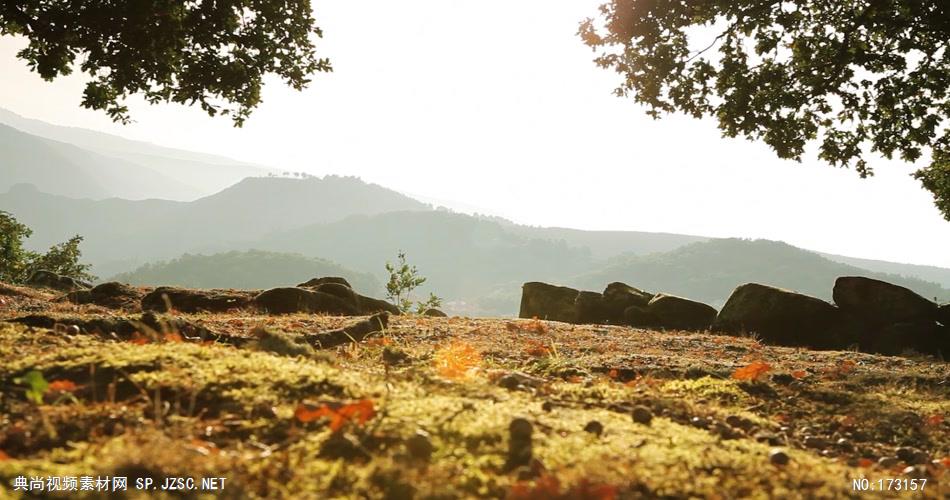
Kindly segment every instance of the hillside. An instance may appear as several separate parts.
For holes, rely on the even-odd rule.
[[[118,158],[107,156],[66,143],[47,139],[28,134],[11,127],[0,125],[0,191],[5,191],[14,185],[22,183],[36,185],[41,191],[76,198],[101,199],[120,196],[129,199],[165,198],[172,199],[185,199],[198,197],[200,191],[151,168]]]
[[[53,294],[2,285],[0,316],[0,395],[6,419],[0,429],[0,497],[15,496],[11,486],[18,476],[126,476],[132,494],[138,478],[153,478],[158,489],[167,477],[194,478],[199,489],[204,478],[225,478],[223,490],[174,492],[184,496],[213,495],[231,498],[445,498],[573,499],[658,498],[852,498],[866,495],[854,489],[854,481],[915,480],[913,498],[947,498],[950,461],[950,388],[950,365],[926,357],[902,358],[766,346],[751,338],[536,321],[393,316],[383,332],[333,349],[314,346],[305,339],[365,319],[304,314],[270,316],[251,311],[160,316],[161,330],[120,336],[96,329],[103,324],[142,325],[136,312],[61,304]],[[217,336],[204,342],[195,329]]]
[[[753,282],[772,285],[831,300],[831,293],[835,278],[844,275],[865,276],[884,280],[905,286],[928,298],[950,299],[950,290],[942,288],[937,284],[913,278],[873,272],[827,259],[818,254],[780,242],[764,240],[718,239],[685,246],[671,252],[641,256],[618,257],[610,260],[601,270],[572,279],[569,283],[580,287],[599,290],[608,282],[623,281],[647,290],[663,291],[705,301],[719,308],[738,285]]]
[[[466,305],[457,307],[482,314],[512,314],[516,311],[521,282],[535,279],[559,279],[587,270],[592,261],[589,249],[570,246],[563,241],[527,237],[494,220],[443,211],[388,212],[373,216],[354,216],[334,223],[309,226],[267,237],[254,244],[267,249],[317,255],[351,268],[372,272],[382,272],[382,263],[394,260],[400,250],[405,251],[410,262],[418,267],[420,273],[428,278],[424,291],[433,291],[451,301],[467,301]],[[499,311],[490,302],[479,304],[480,299],[498,293],[504,294],[503,305]]]
[[[198,255],[186,254],[176,259],[146,264],[132,271],[114,276],[108,281],[118,281],[135,285],[164,285],[199,288],[261,289],[282,286],[295,285],[312,277],[327,276],[339,276],[347,279],[359,293],[373,295],[382,294],[382,286],[375,276],[350,270],[326,260],[306,257],[302,255],[251,250],[244,252],[235,251],[210,255]]]
[[[328,176],[324,178],[295,179],[285,178],[249,178],[217,194],[191,202],[156,200],[135,201],[118,199],[93,201],[50,195],[22,186],[0,195],[0,209],[10,212],[35,231],[27,244],[38,251],[77,233],[84,236],[83,257],[94,265],[95,274],[108,276],[133,269],[142,264],[156,260],[175,258],[187,252],[217,252],[247,248],[247,243],[279,230],[335,221],[354,214],[373,214],[396,210],[427,210],[427,206],[393,191],[352,178]]]
[[[104,193],[73,189],[72,194],[49,188],[44,184],[26,180],[10,181],[11,185],[20,182],[30,182],[36,184],[43,191],[77,197],[101,198],[116,197],[131,199],[155,198],[178,200],[191,200],[217,192],[247,177],[262,176],[274,170],[224,157],[164,147],[145,142],[126,139],[122,137],[81,128],[60,126],[21,116],[0,108],[0,123],[16,129],[37,139],[46,139],[50,142],[74,146],[73,151],[82,150],[82,155],[95,157],[101,166],[116,165],[123,167],[125,175],[135,175],[140,172],[147,176],[151,171],[177,183],[173,186],[142,184],[151,190],[148,196],[137,196],[135,189],[123,189],[121,185],[113,189],[106,189]],[[108,185],[119,180],[112,178],[118,174],[111,170],[95,171],[95,181]],[[16,158],[5,154],[0,148],[0,168]],[[69,164],[55,163],[46,166],[62,168]],[[0,191],[9,187],[0,185]]]

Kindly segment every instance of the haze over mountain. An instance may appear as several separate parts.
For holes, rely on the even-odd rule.
[[[338,276],[346,278],[357,292],[381,296],[384,292],[379,280],[371,274],[354,271],[323,259],[307,257],[299,254],[270,252],[251,250],[246,252],[234,251],[209,255],[186,254],[176,259],[146,264],[132,271],[114,276],[110,280],[139,285],[161,284],[194,288],[223,288],[258,289],[282,286],[293,286],[311,277]]]
[[[631,255],[614,257],[598,271],[569,280],[572,285],[599,290],[607,283],[613,281],[624,281],[646,290],[667,292],[705,301],[720,308],[733,290],[740,284],[756,282],[789,289],[830,300],[835,279],[841,276],[864,276],[884,280],[907,287],[926,297],[943,301],[950,301],[950,291],[936,283],[894,274],[880,273],[830,260],[817,253],[801,249],[782,242],[764,240],[717,239],[688,245],[669,252],[640,256]],[[892,264],[895,271],[903,270],[902,265]]]
[[[0,175],[0,191],[19,183],[29,183],[48,193],[80,198],[101,199],[105,198],[191,200],[217,192],[247,177],[264,175],[275,170],[219,156],[174,149],[81,128],[59,126],[27,118],[0,108]]]
[[[93,264],[95,274],[106,276],[129,270],[149,261],[177,257],[186,252],[205,251],[217,252],[238,248],[269,233],[317,223],[336,221],[353,214],[372,214],[400,210],[428,210],[428,206],[393,191],[352,178],[329,176],[322,179],[248,178],[222,192],[191,202],[110,199],[102,200],[76,199],[43,193],[28,185],[18,185],[0,197],[0,209],[10,212],[35,231],[27,243],[30,248],[42,250],[77,233],[84,236],[83,256]]]

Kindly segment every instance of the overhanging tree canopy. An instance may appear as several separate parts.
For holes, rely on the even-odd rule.
[[[601,67],[616,70],[624,79],[615,92],[644,104],[652,116],[679,111],[697,117],[714,116],[725,136],[765,141],[782,158],[800,160],[807,144],[817,140],[821,159],[835,166],[854,166],[862,178],[873,173],[865,157],[874,153],[913,162],[929,152],[931,162],[913,174],[933,195],[937,206],[949,221],[950,217],[950,2],[939,0],[614,0],[602,6],[599,17],[582,22],[579,33],[585,42],[599,52],[596,61]]]
[[[280,76],[291,88],[302,89],[308,82],[308,76],[316,72],[332,70],[329,61],[316,57],[313,39],[322,35],[312,18],[310,0],[73,0],[32,0],[0,2],[0,35],[23,35],[30,43],[17,56],[27,61],[31,69],[47,80],[71,73],[77,60],[81,71],[92,77],[85,89],[82,102],[83,107],[106,111],[113,120],[125,123],[130,120],[128,109],[121,102],[131,94],[142,94],[149,103],[168,102],[198,104],[210,115],[228,114],[239,127],[260,102],[263,76],[270,74]]]

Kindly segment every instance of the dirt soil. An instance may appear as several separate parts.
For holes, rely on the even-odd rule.
[[[142,313],[68,304],[56,294],[4,285],[0,286],[0,497],[19,498],[11,485],[18,476],[120,476],[133,478],[224,477],[223,491],[150,492],[148,497],[297,498],[800,498],[879,497],[948,498],[950,486],[950,363],[923,356],[887,357],[840,351],[824,352],[766,346],[752,338],[525,320],[393,316],[384,331],[334,349],[317,349],[302,340],[307,335],[341,328],[366,318],[305,315],[268,316],[247,310],[220,314],[167,314],[156,329],[136,321]],[[89,329],[90,320],[121,318],[142,327],[130,335]],[[47,318],[50,328],[4,321],[31,315]],[[891,488],[888,492],[854,490],[855,479]],[[910,479],[925,480],[923,491],[908,491]],[[196,337],[193,332],[215,332],[214,341]],[[70,492],[72,498],[105,493]]]

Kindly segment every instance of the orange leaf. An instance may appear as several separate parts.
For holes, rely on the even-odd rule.
[[[309,409],[305,404],[300,404],[295,411],[295,418],[302,423],[310,422],[325,417],[329,418],[329,427],[333,432],[337,432],[349,421],[355,420],[358,426],[362,426],[376,415],[373,401],[366,399],[349,404],[345,404],[335,409],[325,404],[318,408],[314,409]]]
[[[732,378],[738,380],[756,380],[763,376],[766,373],[771,370],[771,366],[769,364],[762,362],[753,362],[746,366],[738,369],[732,374]]]
[[[526,353],[532,356],[539,357],[550,355],[551,351],[543,342],[531,339],[527,339],[525,343],[527,347],[526,349]]]
[[[804,370],[796,370],[791,372],[791,376],[796,379],[802,379],[806,377],[807,377],[808,373]]]
[[[137,345],[142,345],[150,343],[150,340],[139,332],[135,331],[137,332],[133,332],[130,342]]]
[[[925,419],[926,424],[933,426],[937,426],[944,422],[944,416],[937,414],[929,416]]]
[[[441,376],[452,379],[460,379],[468,376],[481,364],[481,355],[474,347],[461,341],[456,341],[451,344],[436,351],[434,358],[435,367]]]
[[[874,461],[868,458],[862,458],[858,460],[858,466],[863,468],[867,468],[872,466],[876,463]]]
[[[46,391],[47,393],[56,392],[72,392],[78,389],[78,387],[73,381],[67,380],[55,380],[50,382],[48,386]]]
[[[609,378],[616,380],[619,376],[619,371],[616,369],[611,369],[607,374]]]
[[[941,464],[946,468],[950,468],[950,456],[946,457],[944,457],[944,458],[940,460]]]
[[[169,332],[164,335],[164,341],[168,343],[180,343],[184,341],[184,340],[180,333],[176,332]]]
[[[850,427],[855,426],[856,420],[853,416],[847,415],[839,418],[838,421],[841,426],[846,427]]]
[[[9,460],[12,458],[0,449],[0,461],[4,461]]]

